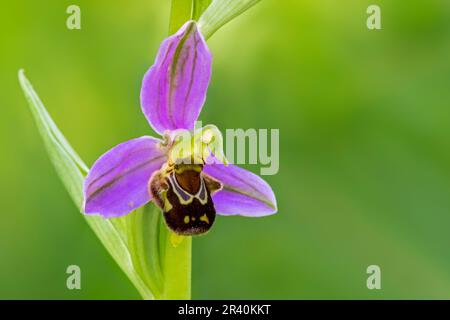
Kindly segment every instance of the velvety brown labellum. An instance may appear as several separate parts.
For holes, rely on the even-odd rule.
[[[180,235],[195,235],[202,234],[208,231],[214,223],[216,212],[208,189],[201,173],[194,170],[185,170],[181,173],[173,172],[168,176],[168,183],[169,187],[166,194],[166,200],[170,205],[166,206],[163,212],[166,223],[171,230]]]
[[[192,165],[178,164],[167,171],[163,171],[154,175],[150,181],[149,190],[156,204],[162,209],[166,224],[172,231],[180,235],[190,236],[206,233],[212,226],[215,220],[216,213],[211,195],[222,187],[220,182],[210,177],[202,172],[202,165]]]

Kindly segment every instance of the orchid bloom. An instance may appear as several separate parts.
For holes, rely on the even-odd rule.
[[[104,154],[94,163],[84,183],[84,213],[89,214],[99,214],[106,218],[122,216],[152,201],[162,209],[167,226],[178,235],[192,235],[201,234],[209,230],[213,224],[216,212],[222,215],[239,215],[253,217],[265,216],[276,212],[276,200],[272,189],[263,179],[252,173],[227,162],[222,152],[222,137],[219,130],[213,124],[199,129],[193,128],[205,101],[207,88],[210,80],[212,58],[204,38],[193,21],[188,21],[179,31],[162,42],[154,64],[144,76],[141,92],[141,105],[143,113],[154,130],[161,135],[162,139],[145,136],[121,143]],[[186,131],[192,134],[189,142],[198,146],[196,152],[185,152],[180,147],[181,138]]]

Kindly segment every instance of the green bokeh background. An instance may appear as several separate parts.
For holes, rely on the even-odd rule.
[[[264,0],[256,6],[218,31],[208,42],[214,56],[213,76],[201,120],[226,128],[280,128],[280,170],[277,175],[265,177],[278,196],[279,214],[264,218],[220,217],[211,233],[193,241],[193,298],[293,298],[450,298],[450,2],[446,0],[282,0]],[[83,220],[60,182],[47,157],[17,80],[17,69],[24,68],[52,116],[71,143],[89,165],[104,151],[125,140],[152,133],[138,106],[142,75],[152,63],[160,41],[166,36],[169,12],[169,0],[105,1],[54,1],[44,4],[34,0],[3,1],[0,7],[0,196],[2,209],[0,215],[0,298],[83,299],[136,299],[138,294]],[[82,8],[82,30],[69,31],[65,26],[67,5],[76,3]],[[382,7],[382,31],[371,31],[366,28],[366,7],[374,3]],[[82,291],[66,290],[66,266],[78,264],[82,271]],[[382,272],[382,290],[366,289],[366,267],[373,264],[380,265]],[[253,172],[259,172],[259,166],[247,166]]]

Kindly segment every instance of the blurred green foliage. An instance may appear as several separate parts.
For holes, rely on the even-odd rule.
[[[214,70],[206,106],[200,117],[204,123],[213,123],[223,128],[280,128],[280,170],[277,175],[265,177],[278,196],[279,214],[264,218],[220,217],[212,232],[193,241],[193,298],[450,298],[450,89],[450,2],[443,0],[345,0],[264,0],[218,32],[208,41],[214,56]],[[82,30],[66,29],[66,9],[73,1],[57,1],[45,5],[29,0],[0,3],[0,146],[0,193],[2,208],[0,227],[0,298],[97,299],[139,298],[138,294],[80,216],[49,162],[17,81],[17,69],[24,68],[56,123],[89,165],[103,152],[120,142],[152,132],[140,111],[139,95],[142,76],[153,60],[160,41],[166,36],[170,3],[164,0],[75,1],[81,8]],[[366,8],[374,2],[382,7],[382,31],[369,31],[366,27]],[[82,271],[82,291],[66,290],[66,266],[78,264]],[[380,265],[382,272],[382,290],[369,291],[366,287],[366,267],[372,264]],[[248,166],[251,171],[259,172],[259,166]]]

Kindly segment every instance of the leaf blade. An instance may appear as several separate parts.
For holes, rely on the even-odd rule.
[[[18,75],[20,84],[29,104],[30,109],[52,163],[54,165],[58,175],[81,213],[83,198],[83,181],[89,169],[70,145],[51,118],[39,97],[26,77],[23,70],[20,70]],[[83,216],[107,250],[125,273],[144,299],[155,299],[159,294],[150,288],[142,273],[137,271],[127,242],[128,238],[126,231],[122,229],[126,224],[121,223],[93,215],[83,215]]]
[[[213,0],[209,7],[204,11],[199,20],[199,27],[206,40],[210,37],[219,29],[224,25],[250,8],[258,3],[261,0]]]

